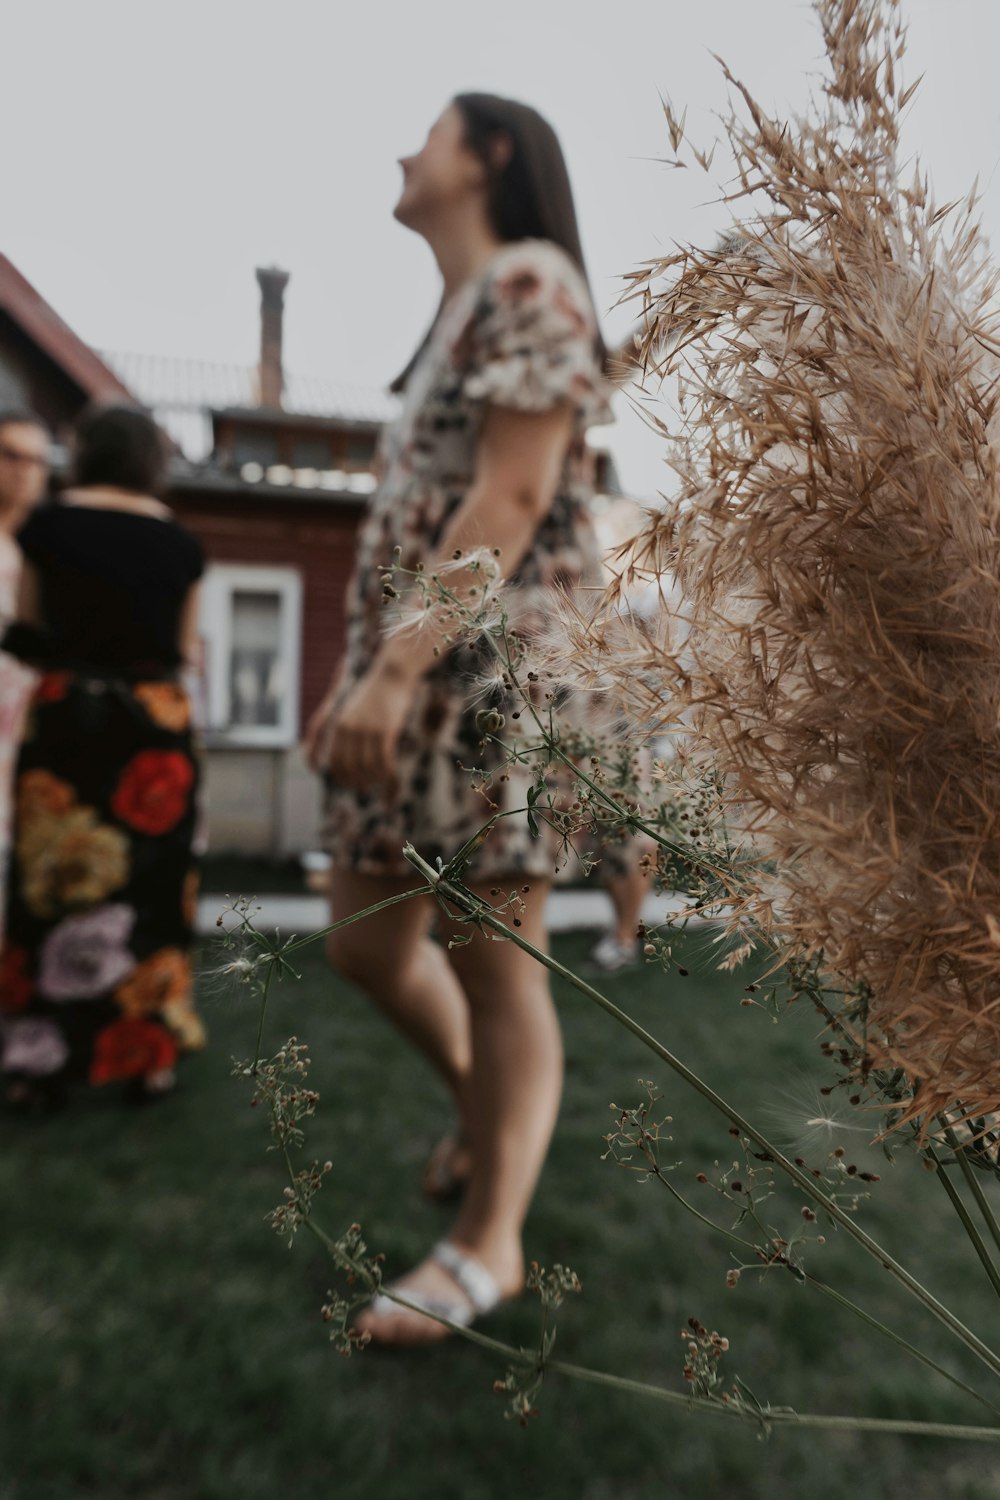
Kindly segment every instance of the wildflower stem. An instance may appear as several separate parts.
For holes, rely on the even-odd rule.
[[[627,821],[634,830],[643,833],[668,852],[710,870],[716,878],[722,879],[725,872],[713,866],[692,846],[681,845],[665,837],[661,829],[641,818],[633,811],[622,807],[616,799],[583,770],[579,763],[559,747],[550,727],[546,727],[529,690],[519,681],[505,634],[501,646],[489,629],[480,629],[479,633],[502,666],[538,729],[548,753],[564,765],[608,808]],[[464,610],[468,624],[475,625],[475,617],[454,594],[442,587],[443,595],[460,611]]]
[[[800,1413],[788,1408],[765,1408],[758,1418],[765,1427],[776,1424],[845,1431],[863,1431],[891,1434],[961,1439],[1000,1444],[1000,1428],[953,1424],[806,1413]],[[741,1420],[748,1420],[747,1410],[729,1403],[672,1392],[641,1382],[557,1360],[550,1360],[546,1366],[547,1371],[678,1406]]]
[[[837,1291],[827,1283],[807,1272],[803,1272],[807,1284],[855,1315],[863,1322],[888,1338],[917,1361],[938,1374],[982,1405],[995,1415],[1000,1416],[1000,1409],[983,1396],[929,1356],[847,1297]],[[654,1175],[684,1209],[707,1227],[742,1249],[756,1254],[757,1247],[750,1241],[717,1223],[699,1210],[683,1196],[658,1166],[651,1168]]]
[[[423,885],[398,894],[365,908],[358,912],[332,923],[317,931],[288,943],[280,949],[283,955],[297,950],[366,917],[416,897],[432,893],[433,885]]]
[[[941,1182],[957,1214],[996,1293],[1000,1296],[1000,1275],[990,1255],[989,1251],[958,1190],[952,1182],[946,1165],[932,1147],[928,1147],[928,1156],[934,1163],[937,1169],[936,1175]]]
[[[774,1163],[787,1175],[884,1268],[930,1312],[996,1374],[1000,1376],[1000,1356],[974,1334],[918,1280],[815,1184],[814,1178],[791,1162],[778,1148],[692,1070],[621,1009],[568,968],[534,946],[496,916],[488,904],[428,865],[409,843],[403,848],[406,859],[433,884],[435,891],[479,923],[493,928],[573,986],[619,1022],[763,1151],[768,1152]]]
[[[252,1072],[256,1074],[261,1058],[261,1047],[264,1024],[267,1008],[269,990],[274,971],[273,963],[268,965],[264,978],[260,1004],[257,1030],[252,1068]]]
[[[993,1427],[806,1413],[800,1413],[788,1408],[764,1408],[760,1421],[848,1431],[862,1430],[881,1433],[976,1440],[1000,1444],[1000,1427]],[[544,1363],[545,1374],[555,1374],[654,1400],[689,1411],[693,1410],[744,1421],[751,1419],[746,1407],[685,1393],[674,1392],[659,1386],[560,1360],[548,1359]],[[477,1346],[524,1367],[538,1369],[536,1356],[523,1349],[517,1350],[472,1328],[459,1327],[448,1323],[449,1327]],[[403,1306],[409,1305],[404,1298],[392,1297]]]
[[[483,1334],[477,1329],[456,1325],[412,1302],[389,1286],[382,1286],[381,1294],[405,1309],[422,1313],[474,1344],[514,1364],[620,1390],[679,1407],[747,1420],[747,1410],[685,1393],[672,1392],[648,1383],[621,1378],[606,1372],[546,1358],[543,1350],[548,1317],[545,1309],[538,1351],[534,1355]],[[839,1430],[855,1430],[1000,1442],[1000,1429],[891,1419],[871,1419],[796,1412],[781,1408],[766,1411],[762,1420]],[[997,1410],[986,1399],[824,1283],[807,1276],[809,1283],[847,1308],[993,1412]],[[344,1251],[307,1212],[301,1220],[340,1268],[368,1282],[367,1269]],[[295,1168],[286,1145],[281,1148],[290,1184],[295,1185]]]
[[[917,1361],[941,1376],[995,1415],[1000,1415],[1000,1409],[980,1393],[893,1330],[821,1279],[806,1273],[806,1282],[813,1288],[851,1312],[870,1327],[882,1334]]]
[[[955,1154],[958,1165],[964,1176],[971,1193],[984,1219],[996,1246],[1000,1250],[1000,1225],[992,1207],[987,1198],[978,1179],[975,1169],[968,1160],[967,1151],[959,1142],[952,1127],[946,1126],[945,1135]]]

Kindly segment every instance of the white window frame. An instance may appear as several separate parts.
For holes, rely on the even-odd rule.
[[[207,722],[205,732],[208,745],[265,748],[287,748],[297,743],[299,732],[303,584],[300,572],[294,567],[212,564],[207,569],[201,586],[200,631],[204,642]],[[243,591],[273,593],[280,598],[280,652],[285,668],[287,685],[277,726],[231,725],[230,661],[233,644],[233,594]]]

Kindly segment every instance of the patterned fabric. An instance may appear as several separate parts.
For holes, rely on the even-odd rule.
[[[123,679],[52,670],[41,677],[31,698],[14,780],[13,854],[8,878],[6,940],[0,959],[0,1033],[3,1043],[2,1072],[35,1080],[86,1078],[93,1084],[136,1079],[172,1066],[180,1051],[202,1045],[205,1036],[191,1000],[190,942],[197,888],[191,853],[199,775],[186,693],[172,680],[129,683]]]
[[[8,857],[11,811],[11,783],[22,718],[33,679],[31,672],[21,663],[8,653],[0,651],[0,941],[2,937],[4,878]],[[0,626],[15,614],[18,581],[21,568],[21,556],[18,548],[6,532],[0,531]]]
[[[380,644],[384,616],[380,574],[400,547],[402,567],[412,568],[432,552],[474,478],[478,437],[488,403],[535,413],[569,403],[575,414],[574,430],[557,493],[518,569],[507,604],[514,628],[530,636],[533,619],[545,616],[549,590],[599,580],[599,552],[590,515],[592,465],[583,441],[588,427],[611,420],[608,395],[594,351],[595,324],[583,277],[565,253],[549,242],[523,241],[499,251],[481,278],[465,288],[446,306],[408,385],[403,411],[382,441],[383,478],[359,535],[355,570],[348,596],[348,641],[341,697],[365,674]],[[475,678],[483,663],[477,647],[456,648],[422,679],[399,748],[399,779],[395,798],[329,784],[325,838],[335,866],[380,876],[409,873],[400,849],[409,838],[425,857],[450,857],[485,824],[492,810],[463,768],[499,769],[500,752],[482,748],[475,712],[494,699],[476,698]],[[552,874],[553,852],[544,839],[532,840],[525,818],[501,819],[475,858],[476,876]],[[515,769],[505,782],[494,781],[489,797],[502,809],[524,806],[528,777]]]

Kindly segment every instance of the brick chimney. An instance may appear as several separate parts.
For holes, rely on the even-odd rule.
[[[256,269],[256,275],[261,291],[261,330],[259,376],[259,400],[262,407],[280,408],[282,404],[283,374],[282,367],[282,332],[284,291],[289,279],[289,273],[274,267]]]

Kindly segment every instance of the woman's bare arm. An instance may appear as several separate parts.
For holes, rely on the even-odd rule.
[[[538,413],[491,406],[487,411],[479,439],[474,480],[464,500],[445,529],[436,553],[423,559],[425,570],[432,575],[459,552],[465,555],[482,548],[499,549],[501,569],[506,576],[514,574],[555,497],[572,428],[573,414],[569,405]],[[443,643],[443,632],[432,628],[415,633],[404,632],[383,642],[371,669],[378,674],[409,679],[419,678],[430,668]],[[477,583],[476,575],[459,572],[449,577],[449,587],[461,591]]]
[[[36,626],[41,625],[40,595],[37,571],[29,562],[23,561],[19,578],[14,618],[15,622]]]
[[[200,608],[200,584],[196,583],[189,588],[182,605],[179,628],[178,648],[186,668],[198,675],[202,672],[204,661],[203,644],[199,628]]]
[[[436,552],[422,560],[431,575],[460,553],[466,555],[480,548],[499,550],[501,566],[508,576],[516,571],[556,494],[574,417],[570,406],[539,413],[525,413],[497,407],[488,408],[479,442],[473,484],[445,531]],[[349,786],[395,786],[397,742],[420,681],[446,645],[444,625],[436,624],[432,615],[426,627],[417,632],[404,631],[383,641],[368,672],[355,685],[332,718],[314,719],[306,744],[310,761],[317,769],[328,763],[336,779]],[[448,576],[449,587],[459,592],[478,584],[474,573],[459,569]]]

